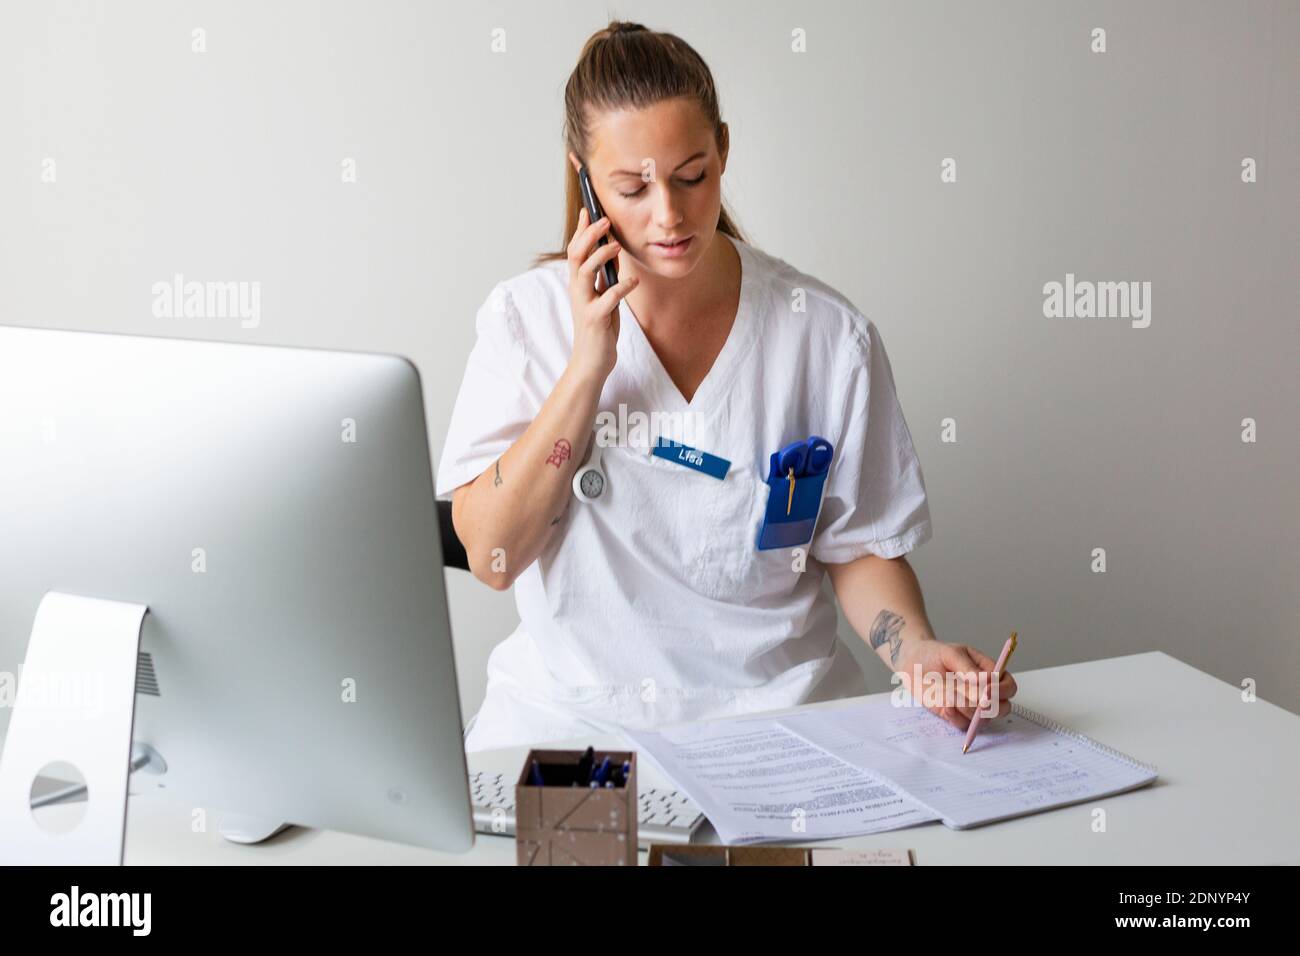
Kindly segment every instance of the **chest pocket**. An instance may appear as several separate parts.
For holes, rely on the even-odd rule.
[[[717,484],[728,486],[719,497],[706,562],[705,586],[712,597],[734,603],[743,603],[756,607],[783,605],[787,601],[801,580],[807,548],[805,544],[801,553],[792,548],[759,551],[757,547],[757,539],[767,505],[769,489],[754,468],[734,465],[725,480]]]
[[[601,510],[608,529],[607,545],[623,542],[639,565],[651,573],[674,577],[704,597],[730,604],[776,606],[785,603],[800,582],[802,566],[794,549],[757,550],[757,539],[767,501],[768,487],[753,468],[734,462],[722,481],[635,449],[613,447],[604,449],[602,461],[610,481],[605,497],[585,507]]]

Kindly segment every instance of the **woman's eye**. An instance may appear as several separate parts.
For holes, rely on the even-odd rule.
[[[699,176],[691,180],[680,180],[684,185],[691,186],[697,185],[705,179],[706,175],[703,171]],[[630,193],[620,192],[619,194],[625,198],[631,199],[641,194],[645,189],[644,185],[636,191]]]

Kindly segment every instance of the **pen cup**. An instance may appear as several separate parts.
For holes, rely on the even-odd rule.
[[[612,770],[608,775],[617,785],[591,787],[584,781],[577,786],[582,750],[529,750],[516,784],[516,834],[517,864],[521,866],[572,865],[637,865],[637,824],[636,753],[631,751],[594,751],[594,767],[599,767],[608,756]],[[540,785],[533,781],[532,764],[536,760],[543,780]],[[620,776],[623,763],[630,765],[625,782]]]

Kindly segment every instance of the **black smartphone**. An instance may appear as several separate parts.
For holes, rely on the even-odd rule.
[[[587,168],[584,163],[580,168],[578,174],[583,201],[588,213],[589,221],[593,223],[603,218],[604,214],[596,197]],[[617,257],[605,262],[603,266],[604,286],[606,290],[614,286],[618,281],[616,264]],[[599,238],[597,246],[606,245],[609,237],[612,233],[612,226]]]

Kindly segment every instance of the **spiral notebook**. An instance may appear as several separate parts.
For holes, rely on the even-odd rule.
[[[896,707],[889,698],[875,698],[844,707],[818,708],[775,718],[778,724],[819,749],[855,767],[878,774],[952,828],[962,829],[1125,792],[1148,785],[1158,778],[1158,769],[1076,732],[1039,713],[1012,702],[1011,714],[985,721],[968,754],[961,754],[965,733],[919,706]]]

